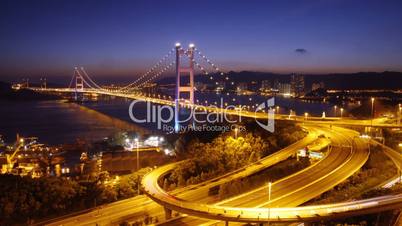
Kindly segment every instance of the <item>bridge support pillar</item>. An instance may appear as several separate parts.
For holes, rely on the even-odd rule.
[[[190,44],[188,49],[182,49],[180,43],[176,43],[176,82],[175,105],[175,132],[179,132],[180,128],[179,122],[180,120],[179,116],[180,112],[180,105],[181,93],[187,93],[188,97],[187,104],[191,104],[191,109],[193,109],[194,99],[194,44]],[[182,67],[180,56],[187,56],[189,61],[188,67]],[[189,85],[181,85],[181,78],[184,74],[189,76]]]
[[[165,216],[165,220],[171,219],[172,217],[172,210],[165,207],[164,208]]]
[[[83,92],[84,90],[84,79],[80,73],[79,72],[76,66],[74,70],[74,75],[73,79],[75,80],[75,100],[78,101],[78,94]]]
[[[229,221],[225,221],[225,226],[229,226]]]

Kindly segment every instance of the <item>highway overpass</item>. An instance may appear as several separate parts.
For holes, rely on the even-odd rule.
[[[240,222],[267,222],[268,220],[274,222],[288,222],[311,221],[364,214],[402,207],[402,198],[400,195],[380,197],[372,199],[326,205],[322,205],[302,207],[275,207],[283,205],[297,205],[304,202],[304,196],[314,193],[310,196],[314,197],[323,191],[316,192],[311,186],[311,182],[306,185],[299,185],[303,187],[291,192],[288,191],[278,199],[267,202],[267,187],[261,188],[262,192],[254,201],[255,191],[250,192],[250,196],[245,194],[217,204],[206,204],[187,201],[169,194],[162,190],[155,180],[166,173],[171,166],[170,165],[156,169],[146,176],[143,181],[143,185],[146,192],[152,199],[170,209],[193,216],[218,220]],[[359,169],[364,163],[368,156],[367,145],[367,141],[352,136],[353,132],[347,136],[353,147],[346,163],[337,162],[337,168],[325,176],[321,176],[319,180],[314,179],[315,183],[316,189],[329,184],[336,185],[337,181],[341,181],[351,175],[350,170],[355,171]],[[244,200],[244,197],[252,197],[251,204],[249,199]],[[240,207],[228,206],[228,204],[235,205],[240,204]],[[277,182],[278,184],[288,179],[283,179]],[[240,200],[240,203],[233,202],[233,200]],[[287,188],[285,187],[280,187],[279,191]],[[291,175],[290,178],[294,179],[295,175]],[[281,197],[293,197],[291,199]],[[300,197],[296,193],[302,194]],[[346,130],[341,132],[345,134]],[[294,190],[293,186],[290,190]],[[258,207],[250,207],[254,205]]]

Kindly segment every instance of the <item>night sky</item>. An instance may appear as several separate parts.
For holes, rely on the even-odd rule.
[[[212,59],[225,70],[252,70],[256,71],[318,73],[395,70],[402,71],[402,1],[355,1],[351,0],[317,1],[219,0],[179,1],[164,0],[158,1],[78,1],[66,0],[38,1],[0,0],[0,77],[15,76],[58,76],[71,74],[73,67],[77,65],[84,66],[94,76],[135,76],[150,67],[173,47],[175,42],[179,41],[184,44],[194,42],[198,48]]]

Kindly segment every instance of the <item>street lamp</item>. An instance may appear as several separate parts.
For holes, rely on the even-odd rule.
[[[399,174],[399,183],[401,183],[402,181],[401,182],[402,177],[401,179],[402,176],[402,173],[400,168],[398,168]],[[402,143],[399,143],[398,146],[399,146],[399,150],[401,150],[402,148]],[[401,151],[399,151],[399,154],[401,154]]]
[[[374,112],[374,103],[375,99],[373,96],[371,99],[371,128],[373,124]]]
[[[139,154],[139,140],[140,139],[136,138],[134,140],[136,144],[136,149],[137,155],[136,160],[137,158],[137,174],[138,172],[140,167]],[[140,184],[139,177],[138,175],[137,188],[137,193],[139,196],[140,192]]]
[[[271,198],[272,184],[270,181],[268,184],[268,202],[269,200],[268,205],[268,226],[270,223],[270,210],[271,206],[270,204]]]
[[[305,116],[305,120],[307,120],[308,114],[306,111],[304,115]]]
[[[337,109],[337,105],[335,105],[334,108],[334,117],[336,117]]]
[[[340,107],[341,115],[341,119],[343,116],[343,110],[345,109],[341,108]]]
[[[372,119],[374,116],[374,103],[375,99],[373,96],[371,99],[371,107]]]
[[[276,113],[279,114],[279,111],[280,107],[278,106],[276,106]]]
[[[235,131],[235,139],[237,139],[238,129],[236,126]]]

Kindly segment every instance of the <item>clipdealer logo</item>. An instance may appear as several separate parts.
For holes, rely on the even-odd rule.
[[[180,126],[180,131],[198,130],[199,131],[228,131],[233,129],[237,126],[218,126],[217,123],[234,124],[241,122],[244,115],[250,115],[250,111],[245,111],[245,107],[237,107],[233,105],[224,105],[223,99],[221,98],[219,107],[215,105],[203,106],[196,106],[188,108],[189,112],[184,119],[179,119],[179,122],[174,122],[175,116],[175,111],[174,106],[153,104],[149,101],[135,100],[130,103],[128,112],[131,120],[137,124],[146,123],[156,123],[157,129],[167,131],[172,131],[175,129],[171,125],[175,123],[179,125],[182,124],[189,124],[186,126]],[[254,113],[257,124],[264,129],[270,132],[274,132],[274,111],[270,108],[274,106],[274,98],[270,98],[270,99],[258,105]],[[141,114],[135,111],[135,105],[140,103],[146,103],[146,114]],[[264,124],[260,118],[267,119],[267,124]],[[239,117],[229,117],[234,115]],[[261,115],[267,112],[267,115]]]
[[[275,105],[275,98],[273,97],[264,102],[257,106],[256,110],[255,111],[255,120],[259,126],[268,131],[272,133],[274,132],[275,128],[275,112],[273,109],[273,108]],[[265,125],[262,121],[261,123],[260,120],[257,114],[260,113],[264,113],[267,112],[267,120]]]

